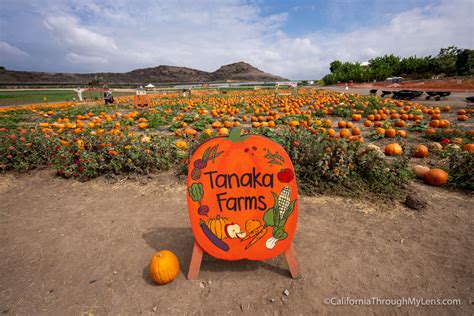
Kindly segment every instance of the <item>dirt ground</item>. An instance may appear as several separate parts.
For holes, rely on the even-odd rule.
[[[29,174],[8,174],[0,176],[0,311],[4,314],[63,314],[81,315],[126,314],[153,314],[208,315],[241,314],[256,315],[343,314],[434,315],[473,314],[474,254],[473,196],[415,183],[409,188],[428,200],[429,206],[421,212],[407,209],[399,201],[383,208],[363,201],[331,196],[301,197],[299,228],[294,242],[303,278],[292,280],[282,257],[263,262],[240,261],[234,262],[221,261],[205,256],[198,280],[189,281],[185,279],[193,244],[193,238],[188,219],[184,183],[170,173],[155,175],[150,179],[113,181],[101,178],[86,182],[56,178],[51,171],[36,171]],[[461,299],[461,306],[334,306],[324,304],[324,299],[342,297],[393,299],[414,297],[419,298]],[[147,276],[147,267],[153,252],[170,248],[180,259],[181,273],[173,283],[165,286],[155,286]],[[286,288],[290,295],[283,295]]]

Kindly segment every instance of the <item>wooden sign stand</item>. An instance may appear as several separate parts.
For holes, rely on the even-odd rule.
[[[191,259],[187,279],[190,280],[194,280],[198,277],[204,251],[195,240]],[[295,252],[292,244],[290,244],[289,248],[283,252],[285,258],[289,268],[291,276],[294,279],[299,278],[299,271]]]

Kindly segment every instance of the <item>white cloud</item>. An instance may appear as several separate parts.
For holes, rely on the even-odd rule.
[[[44,21],[45,26],[50,32],[67,51],[70,51],[65,55],[66,60],[75,63],[96,64],[98,61],[102,64],[106,63],[108,54],[113,51],[118,50],[114,40],[110,37],[98,33],[78,25],[78,22],[76,18],[71,16],[47,16]]]
[[[310,34],[303,38],[291,38],[281,39],[274,45],[285,47],[284,62],[279,65],[268,64],[267,70],[277,69],[284,75],[294,78],[317,78],[328,72],[329,63],[337,58],[343,61],[366,61],[374,57],[392,53],[400,56],[423,55],[436,55],[441,47],[454,46],[474,49],[474,25],[471,21],[471,17],[474,10],[474,3],[468,0],[452,1],[446,0],[437,5],[433,5],[406,11],[392,16],[388,21],[377,26],[358,28],[346,33],[316,33]]]
[[[19,57],[28,57],[29,55],[28,53],[16,47],[11,45],[8,43],[4,41],[0,41],[0,55],[10,56]]]
[[[79,2],[71,0],[33,0],[32,4],[22,10],[33,11],[42,22],[45,43],[35,52],[29,49],[30,56],[37,61],[32,65],[46,65],[43,60],[54,54],[57,67],[71,71],[124,71],[163,64],[183,66],[212,71],[221,65],[238,61],[246,61],[267,72],[294,79],[303,78],[318,78],[328,72],[329,63],[335,59],[355,61],[365,61],[375,56],[392,53],[403,56],[437,54],[439,48],[454,45],[466,48],[473,48],[474,25],[471,21],[474,5],[471,0],[442,0],[438,3],[389,15],[383,13],[378,20],[379,24],[368,27],[357,27],[345,32],[316,32],[292,36],[285,32],[288,14],[298,14],[298,12],[264,15],[261,7],[262,1],[215,0],[203,1],[188,1],[143,0],[139,3],[122,0],[83,0]],[[25,37],[18,39],[24,42],[33,41]]]

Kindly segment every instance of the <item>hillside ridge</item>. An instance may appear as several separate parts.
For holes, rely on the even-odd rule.
[[[54,83],[86,84],[97,78],[102,78],[101,82],[108,84],[117,84],[134,83],[138,84],[157,83],[199,83],[210,82],[233,81],[237,82],[248,81],[272,81],[287,80],[287,79],[267,73],[243,61],[222,66],[213,72],[208,72],[196,69],[186,67],[163,65],[147,68],[136,69],[128,72],[120,73],[107,72],[89,73],[60,73],[6,70],[0,70],[0,83],[39,83],[43,84]]]

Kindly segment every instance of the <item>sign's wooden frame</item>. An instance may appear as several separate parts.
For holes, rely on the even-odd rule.
[[[191,259],[187,279],[190,280],[195,280],[199,276],[200,268],[204,251],[195,240]],[[292,278],[295,279],[300,277],[298,265],[295,252],[292,244],[283,252],[284,256],[289,268],[290,273]]]

